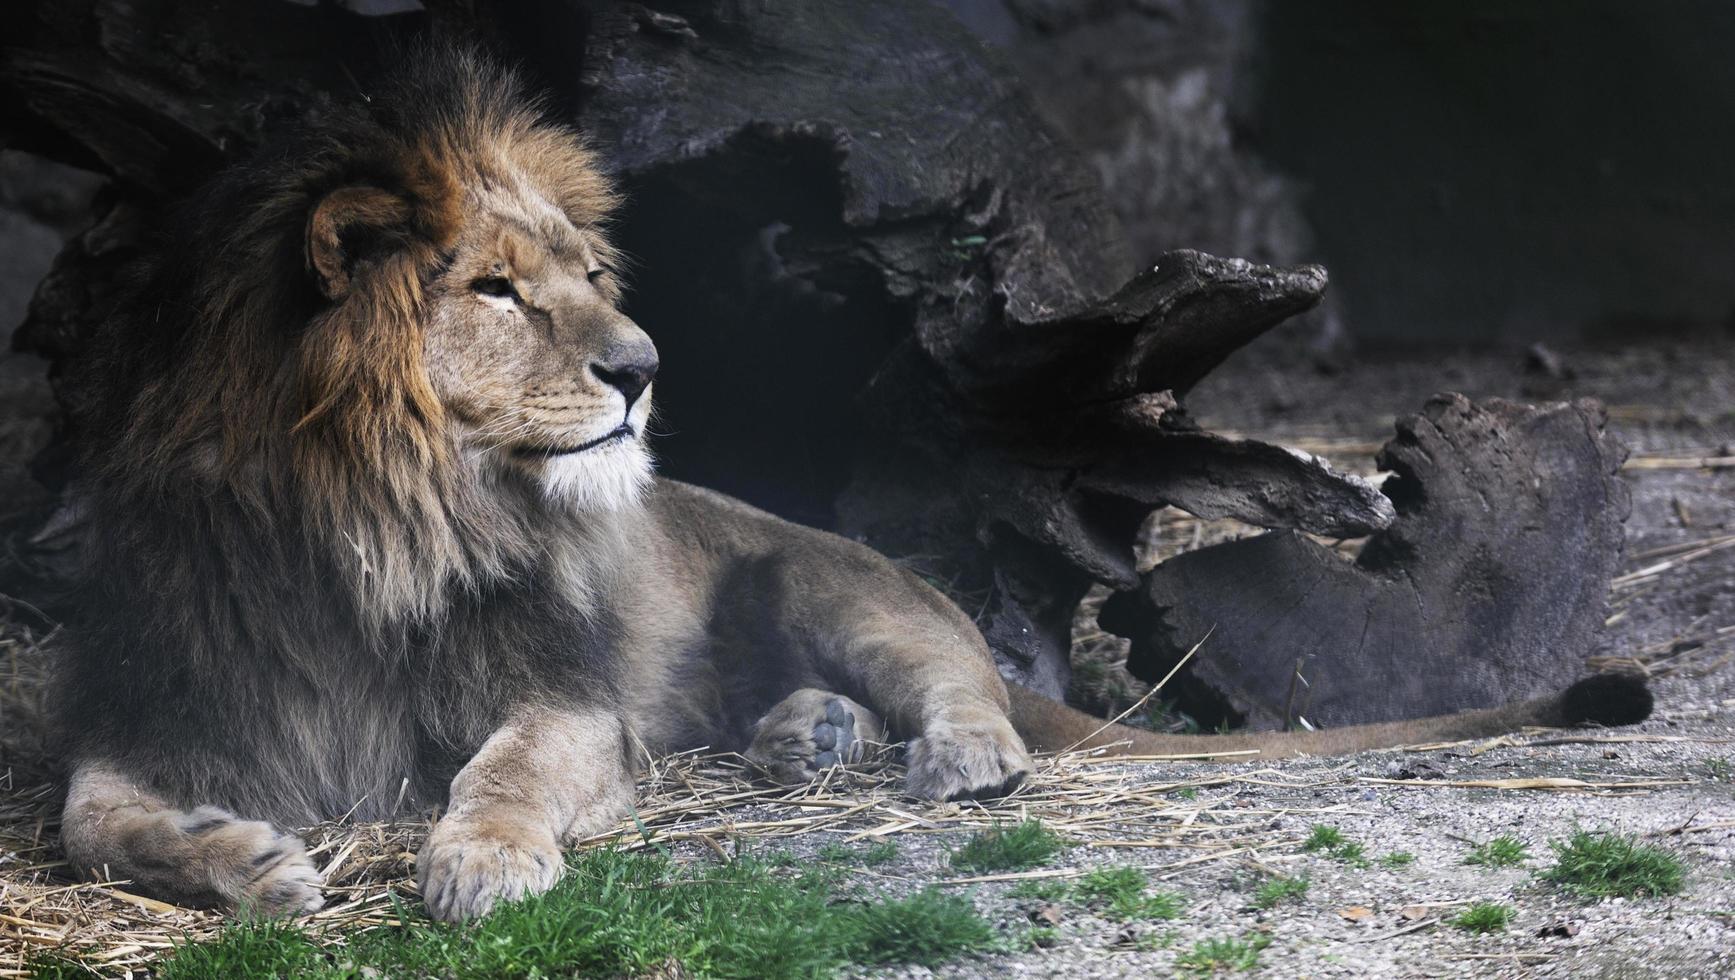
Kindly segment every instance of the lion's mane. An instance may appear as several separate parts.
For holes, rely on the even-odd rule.
[[[97,334],[83,373],[71,381],[83,402],[81,490],[89,523],[85,616],[57,697],[74,757],[123,755],[172,794],[296,822],[356,803],[354,793],[380,794],[362,812],[389,810],[397,773],[427,770],[429,787],[443,787],[427,758],[471,752],[496,707],[537,683],[609,685],[610,665],[556,653],[607,627],[606,615],[513,617],[514,608],[535,603],[536,565],[546,559],[547,517],[533,498],[483,478],[454,450],[447,419],[422,366],[423,285],[440,270],[464,219],[464,189],[517,169],[569,212],[605,217],[616,203],[609,183],[574,133],[549,121],[509,72],[466,50],[430,48],[411,56],[389,87],[322,110],[316,122],[221,175],[166,226],[133,295]],[[308,268],[309,215],[329,193],[354,186],[383,190],[407,204],[407,218],[367,240],[345,241],[348,287],[334,300]],[[338,731],[358,728],[365,745],[332,744]],[[485,665],[465,644],[497,658]],[[420,707],[385,708],[420,697]]]

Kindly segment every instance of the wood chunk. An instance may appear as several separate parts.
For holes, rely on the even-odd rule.
[[[1460,394],[1431,398],[1420,414],[1403,420],[1379,460],[1393,475],[1383,487],[1398,511],[1395,523],[1372,537],[1354,563],[1294,532],[1274,532],[1173,557],[1145,575],[1139,589],[1113,597],[1101,615],[1104,627],[1134,640],[1129,669],[1155,681],[1208,632],[1211,637],[1173,683],[1187,711],[1208,726],[1224,720],[1266,730],[1308,723],[1320,727],[1427,716],[1551,693],[1584,672],[1584,659],[1605,618],[1607,589],[1621,556],[1629,492],[1617,475],[1626,450],[1604,430],[1605,415],[1595,402],[1530,406],[1496,400],[1475,404]]]

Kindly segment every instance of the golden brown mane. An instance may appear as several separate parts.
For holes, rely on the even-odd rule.
[[[582,227],[606,221],[617,200],[591,155],[571,131],[550,121],[509,73],[470,52],[430,49],[413,56],[386,89],[346,106],[257,163],[228,172],[191,207],[181,233],[172,233],[130,316],[109,332],[89,386],[97,404],[87,455],[98,491],[113,508],[131,509],[141,498],[178,509],[188,485],[227,500],[262,526],[281,525],[290,514],[309,545],[326,552],[353,590],[357,608],[384,616],[433,612],[446,585],[504,573],[534,545],[516,501],[486,486],[454,454],[447,419],[422,362],[424,286],[440,269],[466,218],[466,194],[494,182],[527,180]],[[336,269],[313,268],[308,241],[321,240],[345,261]]]

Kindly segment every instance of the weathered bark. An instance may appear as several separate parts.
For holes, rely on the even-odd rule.
[[[1205,641],[1170,687],[1200,722],[1282,729],[1305,722],[1322,727],[1426,716],[1547,694],[1578,674],[1606,615],[1607,590],[1620,558],[1630,497],[1618,474],[1626,450],[1603,430],[1604,413],[1594,402],[1529,406],[1494,400],[1477,406],[1461,395],[1441,395],[1404,421],[1378,458],[1399,516],[1390,528],[1371,537],[1354,563],[1294,533],[1272,533],[1213,546],[1167,560],[1146,575],[1140,589],[1112,597],[1100,617],[1104,627],[1134,639],[1128,669],[1152,682],[1166,674],[1193,645]]]

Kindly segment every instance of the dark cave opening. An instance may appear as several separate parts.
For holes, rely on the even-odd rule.
[[[817,283],[803,258],[842,245],[841,198],[829,142],[747,131],[713,154],[626,180],[628,202],[616,235],[631,261],[626,311],[653,336],[661,355],[653,445],[663,474],[726,492],[792,520],[826,528],[834,525],[834,499],[849,481],[860,426],[855,398],[907,328],[909,317],[872,277]]]

